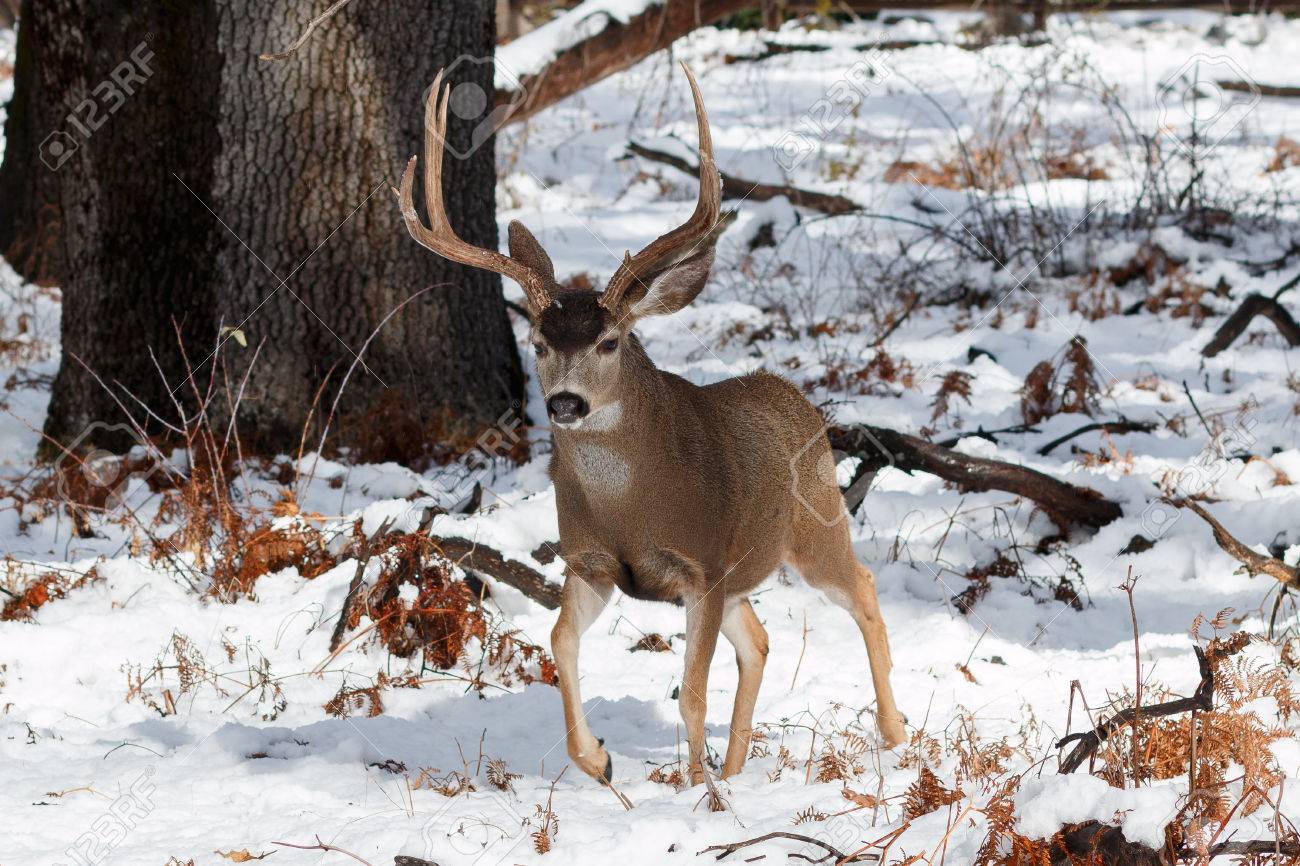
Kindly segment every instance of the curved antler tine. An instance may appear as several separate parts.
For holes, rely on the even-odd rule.
[[[685,61],[681,61],[681,65],[688,79],[692,92],[696,113],[698,142],[700,158],[700,178],[701,188],[697,208],[708,206],[711,210],[715,223],[720,212],[721,200],[721,178],[715,164],[710,127],[702,95],[695,76]],[[705,167],[707,161],[707,172]]]
[[[416,156],[409,159],[397,194],[404,221],[412,238],[425,247],[449,260],[502,274],[518,283],[524,291],[531,309],[538,314],[549,306],[551,299],[546,282],[539,273],[524,264],[494,250],[483,249],[465,242],[454,232],[445,210],[442,187],[442,173],[451,86],[443,84],[443,70],[435,78],[425,105],[425,162],[424,187],[429,226],[422,224],[416,212],[412,194]]]
[[[719,221],[722,189],[721,177],[714,161],[710,127],[699,85],[689,67],[682,62],[692,93],[696,114],[699,145],[699,191],[695,210],[687,222],[656,239],[635,256],[625,259],[615,272],[600,300],[601,305],[612,311],[622,304],[629,289],[666,263],[691,256],[697,247],[714,233]]]
[[[435,202],[441,207],[441,173],[446,134],[446,112],[439,108],[443,101],[444,87],[442,83],[444,70],[439,70],[430,88],[425,104],[425,160],[424,187],[426,206],[431,209]],[[437,226],[437,219],[430,212],[430,223]]]

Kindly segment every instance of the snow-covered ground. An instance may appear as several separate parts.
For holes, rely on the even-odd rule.
[[[792,574],[777,574],[752,599],[773,645],[756,714],[767,738],[742,774],[719,785],[728,810],[709,812],[700,792],[649,780],[650,770],[676,762],[684,746],[675,698],[683,659],[681,610],[617,597],[582,642],[582,686],[589,723],[613,753],[614,783],[637,807],[626,812],[611,793],[569,768],[558,690],[539,683],[466,688],[479,653],[448,673],[428,672],[420,687],[384,690],[382,714],[335,717],[323,708],[341,689],[405,673],[408,664],[359,639],[332,658],[328,641],[357,563],[348,560],[309,580],[292,568],[259,579],[253,597],[225,604],[191,591],[175,568],[137,554],[130,525],[107,523],[83,539],[60,509],[11,498],[0,502],[0,545],[10,559],[0,584],[13,593],[44,570],[95,571],[97,577],[0,632],[0,864],[224,862],[221,852],[274,852],[274,863],[346,862],[346,855],[275,846],[319,839],[380,865],[403,853],[442,863],[694,863],[701,848],[784,829],[810,834],[849,852],[905,826],[902,796],[925,763],[952,788],[963,743],[1008,741],[1007,772],[1034,770],[1016,798],[1020,833],[1037,838],[1080,819],[1118,820],[1129,839],[1157,844],[1188,793],[1185,777],[1121,792],[1083,774],[1057,778],[1054,740],[1087,724],[1072,681],[1095,712],[1134,682],[1134,643],[1123,579],[1133,573],[1143,681],[1189,695],[1199,680],[1189,629],[1198,614],[1256,633],[1266,632],[1276,585],[1243,575],[1196,516],[1161,505],[1162,483],[1214,498],[1211,511],[1246,543],[1300,557],[1299,356],[1264,322],[1212,360],[1199,351],[1240,297],[1273,292],[1297,274],[1299,166],[1267,171],[1280,135],[1300,138],[1300,109],[1294,100],[1208,95],[1197,104],[1204,202],[1261,229],[1189,232],[1168,218],[1147,230],[1117,225],[1145,189],[1140,132],[1161,141],[1170,178],[1193,175],[1178,149],[1189,130],[1182,78],[1299,85],[1300,21],[1187,13],[1055,17],[1047,45],[956,46],[969,16],[929,12],[924,18],[772,33],[703,30],[499,138],[499,219],[523,219],[552,254],[560,277],[607,278],[623,255],[683,219],[694,205],[695,182],[676,170],[624,154],[629,139],[677,153],[696,142],[687,86],[672,60],[688,60],[705,92],[720,169],[741,178],[838,192],[867,210],[831,218],[778,201],[740,201],[704,296],[679,316],[646,321],[639,333],[658,364],[701,384],[763,367],[787,375],[840,422],[863,421],[942,439],[1021,423],[1021,388],[1032,368],[1083,337],[1102,387],[1094,417],[1059,413],[1025,432],[961,438],[959,450],[1019,463],[1095,489],[1123,506],[1124,518],[1053,544],[1056,528],[1028,502],[1004,493],[963,494],[931,476],[882,471],[852,525],[857,552],[874,569],[893,647],[893,687],[916,740],[906,751],[876,749],[868,668],[855,624]],[[26,310],[31,348],[0,373],[0,468],[11,484],[31,470],[57,354],[57,294],[25,285],[3,269],[4,338]],[[531,552],[558,539],[545,428],[534,428],[531,463],[490,467],[479,514],[436,518],[434,532],[481,540],[561,580],[562,563],[536,563]],[[443,473],[308,460],[316,471],[296,489],[301,512],[411,531],[428,503],[448,504]],[[930,174],[967,151],[1006,152],[1022,128],[1028,150],[1059,148],[1096,172],[1038,179],[1031,169],[990,197],[940,185]],[[966,784],[966,799],[909,821],[887,861],[972,863],[987,831],[979,782]],[[492,586],[496,621],[545,646],[554,616],[507,587]],[[710,748],[723,751],[737,672],[725,647],[715,658],[708,695]],[[984,215],[1020,204],[1042,234],[989,260]],[[1033,580],[998,577],[967,614],[952,603],[973,569],[1010,550]],[[1284,815],[1300,816],[1300,742],[1283,737],[1271,748],[1289,783],[1274,791]],[[1133,306],[1171,286],[1204,286],[1208,319]],[[1115,285],[1091,275],[1127,266],[1156,245],[1180,263],[1170,274]],[[1119,418],[1156,422],[1152,433],[1085,434],[1041,457],[1040,447],[1086,423]],[[806,763],[831,745],[855,755],[862,772],[824,783]],[[970,395],[935,413],[935,394],[952,370],[969,373]],[[454,771],[473,776],[476,790],[446,797],[427,783]],[[1240,838],[1273,838],[1264,810],[1230,825]],[[800,843],[772,842],[731,855],[782,862]],[[487,758],[520,775],[503,791],[487,782]],[[533,850],[549,806],[558,826],[549,854]],[[826,46],[754,59],[766,41]],[[671,652],[629,651],[647,633],[670,636]],[[845,788],[885,802],[845,813]],[[918,305],[892,330],[914,291],[950,303]],[[1272,665],[1279,648],[1257,641],[1246,653]],[[180,682],[179,656],[212,677]],[[158,661],[168,670],[136,690],[131,683]],[[749,247],[766,222],[776,246]],[[902,39],[923,43],[906,49],[862,49]],[[1127,552],[1138,534],[1158,542],[1145,552]],[[1296,625],[1295,608],[1283,605],[1277,628]],[[527,413],[546,417],[534,384]],[[273,496],[274,479],[253,477],[253,487]],[[809,808],[830,818],[791,826]],[[1300,290],[1281,296],[1295,313]]]

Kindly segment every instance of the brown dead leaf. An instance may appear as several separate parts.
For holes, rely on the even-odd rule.
[[[973,684],[978,684],[978,681],[968,667],[965,664],[959,663],[954,667],[963,674],[967,681]]]
[[[241,863],[264,859],[275,851],[265,852],[255,855],[251,853],[246,848],[237,851],[233,850],[226,852],[219,850],[213,851],[220,856],[237,863]]]

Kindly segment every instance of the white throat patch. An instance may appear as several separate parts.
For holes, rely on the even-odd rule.
[[[616,401],[601,407],[584,418],[583,428],[587,430],[599,432],[608,432],[614,429],[620,423],[622,416],[621,403]]]
[[[627,489],[630,482],[630,468],[627,462],[616,452],[606,447],[588,442],[577,442],[573,449],[573,463],[583,487],[591,492],[609,495],[621,494]]]

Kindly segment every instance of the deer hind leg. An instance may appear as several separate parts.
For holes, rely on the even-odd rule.
[[[707,592],[701,596],[687,597],[687,643],[684,672],[679,697],[679,703],[688,741],[688,767],[692,786],[704,782],[705,734],[706,697],[709,668],[716,649],[717,640],[722,623],[724,603],[720,592]]]
[[[747,758],[752,731],[754,709],[762,678],[768,649],[768,636],[748,600],[742,599],[726,608],[721,623],[721,632],[735,648],[739,678],[722,777],[727,778],[741,771]]]
[[[877,703],[877,723],[886,747],[891,748],[905,741],[904,720],[896,705],[889,678],[892,662],[887,632],[876,595],[874,574],[857,560],[850,543],[846,524],[840,522],[830,527],[818,527],[817,538],[801,545],[791,561],[809,584],[821,590],[833,601],[852,615],[862,634],[866,647]]]
[[[570,569],[564,584],[559,616],[551,634],[552,653],[557,667],[565,720],[568,755],[581,770],[594,778],[608,782],[612,773],[612,761],[602,744],[591,732],[582,709],[578,671],[578,652],[581,636],[600,614],[612,593],[612,584],[588,580]]]

